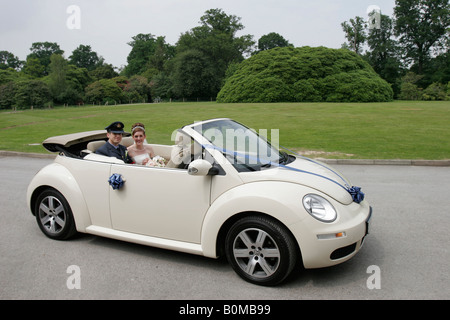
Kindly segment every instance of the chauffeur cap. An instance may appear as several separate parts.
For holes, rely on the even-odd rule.
[[[112,123],[104,129],[108,131],[106,132],[119,133],[124,133],[123,127],[124,129],[124,124],[122,122],[118,121]]]

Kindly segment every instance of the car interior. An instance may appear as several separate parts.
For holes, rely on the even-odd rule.
[[[163,157],[166,161],[165,168],[170,168],[187,169],[189,164],[192,160],[202,158],[202,147],[197,143],[192,140],[189,136],[185,135],[182,131],[178,131],[175,138],[175,145],[149,144],[151,145],[156,155]],[[94,153],[95,151],[103,145],[107,141],[103,140],[97,140],[88,142],[85,149],[81,151],[82,157],[88,160],[105,161],[105,157]],[[123,137],[121,144],[127,147],[134,143],[132,136]],[[120,159],[111,159],[110,162],[117,163],[123,163]]]

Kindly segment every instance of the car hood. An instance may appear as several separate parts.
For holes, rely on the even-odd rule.
[[[296,160],[285,166],[274,165],[270,168],[255,172],[249,172],[241,173],[240,175],[244,183],[260,181],[281,181],[294,183],[306,186],[324,193],[341,203],[347,205],[353,202],[352,196],[343,186],[351,186],[350,182],[340,173],[334,169],[323,163],[300,158],[296,158]]]

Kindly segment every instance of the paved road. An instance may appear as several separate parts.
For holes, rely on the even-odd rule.
[[[305,271],[297,275],[288,283],[280,287],[268,288],[252,285],[238,278],[225,261],[152,248],[88,235],[82,235],[71,241],[54,241],[47,238],[41,233],[25,204],[25,195],[27,184],[37,170],[52,160],[15,157],[0,157],[0,197],[2,201],[0,217],[0,299],[222,299],[226,300],[305,299],[450,299],[450,278],[448,270],[450,259],[449,211],[450,169],[446,167],[339,165],[335,167],[349,177],[355,185],[362,186],[367,199],[374,208],[371,231],[362,251],[350,261],[334,267]]]

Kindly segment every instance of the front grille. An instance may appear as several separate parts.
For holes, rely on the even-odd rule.
[[[340,248],[337,249],[331,253],[330,258],[332,260],[334,260],[342,258],[354,252],[356,248],[357,243],[356,243]]]

